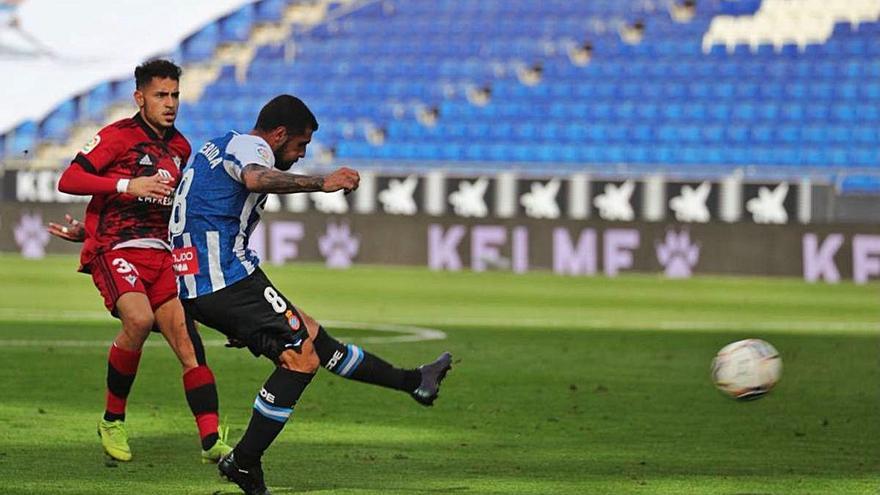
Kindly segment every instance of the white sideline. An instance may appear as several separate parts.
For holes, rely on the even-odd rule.
[[[551,318],[542,319],[536,318],[504,318],[463,316],[459,317],[430,318],[431,325],[444,325],[507,326],[523,328],[536,328],[602,330],[624,329],[629,330],[663,331],[692,330],[725,331],[812,332],[880,332],[880,322],[799,321],[777,322],[767,321],[759,322],[713,321],[684,321],[662,320],[628,321],[587,319],[574,323],[570,320],[555,321]],[[395,323],[409,323],[409,320],[395,320]]]
[[[323,321],[328,327],[396,332],[410,334],[394,337],[368,337],[359,341],[372,343],[385,342],[408,342],[443,339],[447,337],[442,331],[418,326],[427,323],[431,325],[463,325],[561,329],[566,328],[596,330],[633,329],[667,331],[681,330],[795,332],[880,332],[880,322],[812,321],[765,321],[761,322],[649,320],[636,322],[628,321],[591,319],[587,317],[574,323],[571,318],[560,321],[549,318],[524,318],[464,316],[448,316],[440,318],[393,319],[388,323],[362,323]],[[75,310],[50,312],[15,308],[0,308],[0,320],[28,322],[56,322],[79,321],[84,322],[113,321],[112,317],[104,311],[89,311]],[[439,332],[442,336],[421,335],[421,331]],[[0,333],[4,330],[0,325]]]

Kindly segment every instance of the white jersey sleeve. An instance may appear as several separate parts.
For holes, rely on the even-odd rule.
[[[236,181],[242,183],[241,173],[244,167],[251,164],[274,168],[275,160],[274,154],[266,141],[259,137],[247,134],[240,134],[233,137],[228,144],[226,148],[226,156],[224,160],[224,167],[227,173]]]

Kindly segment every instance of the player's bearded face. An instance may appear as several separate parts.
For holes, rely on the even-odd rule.
[[[294,163],[305,156],[307,145],[310,143],[313,130],[308,127],[304,134],[298,135],[288,136],[285,142],[274,152],[275,158],[276,168],[285,171],[290,169]]]
[[[175,123],[180,101],[179,82],[169,78],[154,78],[147,84],[135,93],[135,98],[145,120],[152,126],[160,130],[170,128]]]

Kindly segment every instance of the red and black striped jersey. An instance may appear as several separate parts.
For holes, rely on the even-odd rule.
[[[167,176],[173,189],[181,178],[181,168],[186,164],[191,152],[191,146],[184,136],[173,127],[161,137],[147,125],[139,113],[133,117],[121,120],[104,127],[76,156],[69,167],[79,167],[90,174],[113,179],[127,179],[158,174]],[[142,247],[152,245],[168,245],[168,224],[171,212],[172,198],[159,201],[148,198],[140,198],[124,193],[113,192],[105,194],[94,194],[87,207],[85,225],[87,237],[81,253],[81,270],[87,271],[87,265],[99,253],[121,246]]]

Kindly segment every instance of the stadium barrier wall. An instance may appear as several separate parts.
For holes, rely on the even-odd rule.
[[[425,214],[435,216],[451,215],[469,218],[597,219],[611,221],[642,221],[661,222],[670,219],[687,223],[736,222],[775,224],[807,223],[828,217],[813,201],[814,190],[822,188],[806,179],[797,182],[747,182],[735,174],[715,180],[672,180],[656,174],[639,178],[600,176],[578,173],[557,177],[522,177],[513,172],[468,176],[451,175],[438,170],[422,174],[398,175],[378,175],[371,172],[362,173],[361,188],[349,197],[340,194],[315,196],[293,195],[281,199],[271,196],[266,210],[299,213],[310,210],[333,214],[382,212],[397,215]],[[3,175],[2,197],[4,201],[53,203],[81,202],[88,199],[57,192],[60,171],[46,170],[37,171],[15,170]]]
[[[313,210],[298,214],[280,211],[266,213],[264,221],[252,235],[251,245],[267,263],[321,262],[332,268],[346,268],[356,264],[387,264],[425,266],[435,270],[506,270],[517,272],[543,270],[569,276],[615,276],[631,272],[652,273],[672,278],[686,278],[694,275],[715,274],[801,277],[808,281],[833,283],[850,281],[861,284],[880,279],[880,226],[851,224],[831,225],[760,225],[748,223],[685,224],[674,222],[614,222],[590,220],[514,218],[470,219],[451,216],[368,214],[327,215]],[[85,205],[77,204],[3,202],[0,208],[0,251],[21,253],[24,257],[39,258],[48,253],[76,253],[80,246],[48,236],[44,226],[49,221],[60,221],[67,212],[81,217]]]

